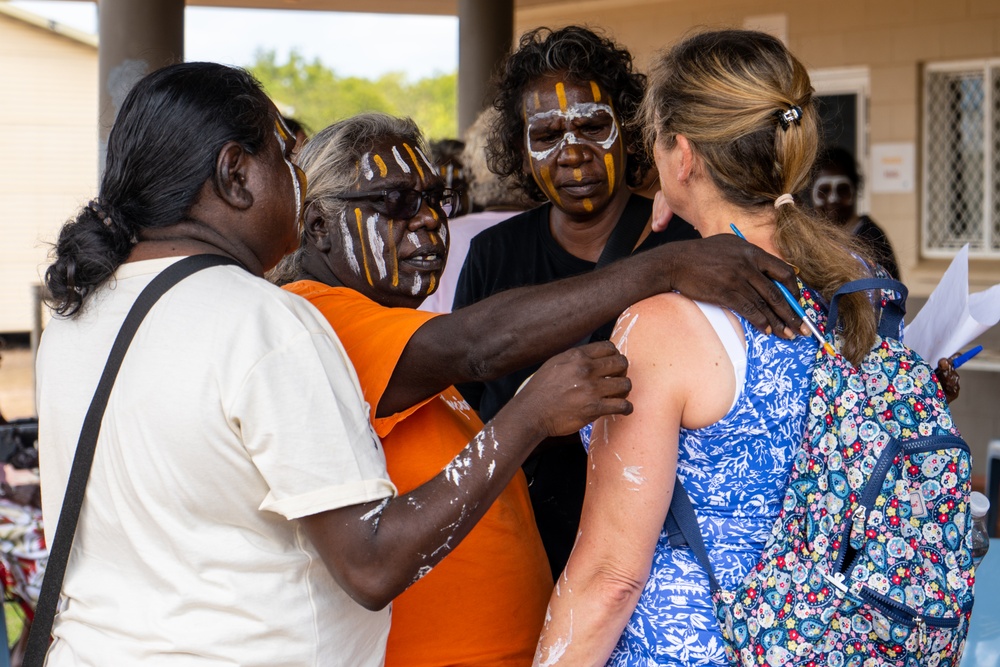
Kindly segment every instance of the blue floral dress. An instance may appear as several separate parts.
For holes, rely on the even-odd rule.
[[[694,506],[712,565],[721,586],[728,588],[740,581],[755,564],[780,508],[793,458],[803,436],[810,372],[818,344],[809,336],[789,341],[760,333],[740,317],[747,343],[747,371],[743,391],[727,415],[716,424],[697,430],[681,429],[677,472]],[[637,606],[607,664],[614,667],[668,665],[728,665],[720,630],[715,618],[707,577],[688,548],[671,549],[665,529],[660,535],[649,576]],[[589,445],[589,427],[584,434],[585,445]]]

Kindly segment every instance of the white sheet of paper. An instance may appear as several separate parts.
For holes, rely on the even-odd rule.
[[[909,325],[905,328],[904,341],[934,367],[940,358],[950,357],[1000,321],[1000,283],[980,293],[968,295],[968,244],[956,256],[923,307]]]

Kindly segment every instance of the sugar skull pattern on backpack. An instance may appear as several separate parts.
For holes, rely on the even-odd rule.
[[[805,437],[792,468],[782,508],[756,567],[736,590],[722,590],[710,573],[716,610],[731,663],[748,666],[781,665],[864,667],[878,665],[958,667],[973,605],[974,569],[971,556],[970,453],[953,422],[942,390],[930,366],[897,338],[906,288],[897,282],[871,278],[843,286],[830,307],[830,322],[835,322],[839,294],[872,290],[882,296],[882,316],[877,343],[856,368],[841,356],[818,352],[812,374]],[[678,482],[668,524],[678,544],[687,543],[695,553],[705,553],[691,505]],[[802,289],[803,301],[826,333],[824,310],[810,290]],[[707,557],[698,560],[708,570]]]

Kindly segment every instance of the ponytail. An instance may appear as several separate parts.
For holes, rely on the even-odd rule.
[[[72,316],[78,312],[89,294],[112,275],[128,256],[135,242],[134,235],[96,200],[92,200],[76,217],[62,228],[55,246],[56,261],[46,270],[45,281],[52,307],[59,315]]]
[[[790,193],[801,192],[808,183],[819,142],[818,120],[807,70],[777,39],[759,31],[725,30],[697,34],[681,42],[653,65],[643,109],[647,139],[659,140],[669,149],[678,133],[685,136],[703,159],[706,172],[728,202],[751,211],[772,210],[776,220],[774,242],[781,255],[799,268],[801,279],[828,301],[842,284],[869,275],[868,255],[842,230],[795,204]],[[857,364],[874,342],[877,326],[875,311],[863,295],[854,295],[843,300],[840,335],[845,356]]]

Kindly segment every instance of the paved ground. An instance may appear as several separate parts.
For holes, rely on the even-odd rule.
[[[8,419],[35,416],[33,377],[33,366],[30,349],[26,348],[7,348],[0,351],[2,358],[0,362],[0,412]]]

